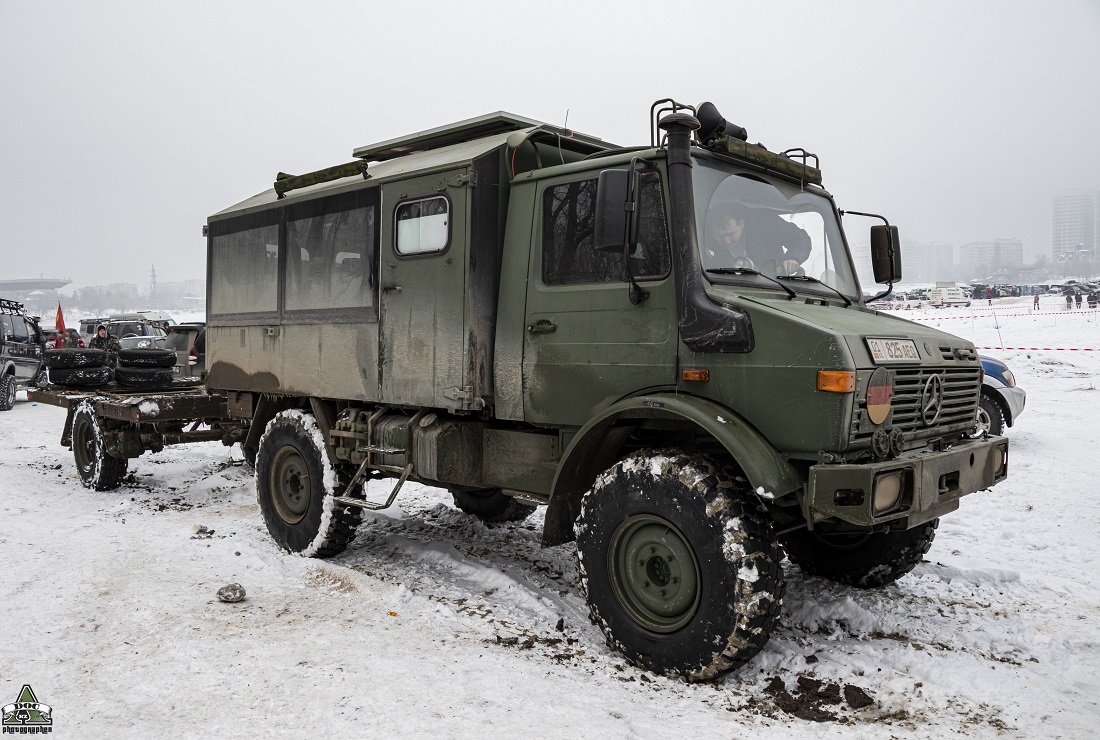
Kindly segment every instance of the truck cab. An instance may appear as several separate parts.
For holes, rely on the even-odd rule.
[[[761,648],[778,618],[782,597],[781,545],[802,569],[860,587],[880,587],[913,570],[931,543],[938,518],[1007,476],[1007,440],[974,433],[982,370],[971,342],[866,307],[841,220],[872,216],[871,239],[876,279],[889,286],[901,278],[898,230],[880,216],[839,209],[822,184],[816,156],[800,149],[778,154],[751,143],[710,104],[693,107],[665,99],[652,107],[650,145],[627,147],[502,112],[354,150],[354,161],[303,175],[278,174],[272,188],[210,217],[204,229],[208,239],[207,387],[227,398],[227,414],[252,425],[244,445],[256,458],[258,500],[268,529],[281,548],[306,555],[335,555],[351,541],[362,510],[387,506],[409,478],[449,489],[459,508],[493,522],[519,518],[547,504],[542,542],[549,547],[577,540],[583,587],[595,620],[624,653],[647,667],[699,681],[744,664]],[[396,480],[388,501],[367,501],[361,483],[379,477]]]

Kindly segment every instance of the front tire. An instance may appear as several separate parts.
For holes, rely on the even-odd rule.
[[[336,505],[332,498],[343,491],[350,479],[330,464],[320,430],[314,417],[297,410],[288,410],[279,413],[269,422],[259,443],[256,458],[256,484],[258,504],[270,534],[277,544],[287,551],[310,557],[327,558],[342,552],[353,539],[361,518],[361,508]]]
[[[581,585],[593,621],[604,631],[610,645],[644,668],[696,681],[708,680],[741,666],[761,650],[777,623],[783,601],[782,556],[762,507],[745,485],[733,482],[706,457],[677,452],[648,451],[634,453],[601,475],[585,497],[575,527]]]
[[[998,403],[983,391],[980,397],[977,418],[977,437],[986,434],[1000,436],[1005,426],[1003,411]]]
[[[790,561],[798,565],[804,572],[863,589],[878,588],[892,583],[913,570],[930,548],[939,520],[935,519],[910,529],[884,532],[827,532],[819,525],[814,531],[800,530],[788,534],[782,539]]]
[[[72,448],[78,473],[84,487],[98,491],[106,491],[118,488],[128,469],[128,458],[115,458],[108,454],[99,421],[96,415],[93,401],[86,401],[79,404],[73,414],[72,427]]]

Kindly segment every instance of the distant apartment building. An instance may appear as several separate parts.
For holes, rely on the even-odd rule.
[[[1097,255],[1100,246],[1100,190],[1075,189],[1061,192],[1053,199],[1052,230],[1052,250],[1051,257],[1053,262],[1060,263],[1077,258],[1091,259]]]
[[[959,260],[959,270],[965,280],[983,280],[995,277],[997,273],[1016,270],[1023,266],[1023,242],[1013,237],[965,244],[960,247]]]
[[[955,270],[954,259],[954,248],[952,243],[935,241],[931,242],[904,241],[902,251],[903,275],[906,283],[932,283],[954,279]]]

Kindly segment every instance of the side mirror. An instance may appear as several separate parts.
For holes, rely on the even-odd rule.
[[[897,226],[872,226],[870,230],[872,263],[875,282],[881,284],[892,283],[900,281],[902,276],[902,267],[899,232]]]
[[[630,223],[628,219],[636,212],[636,207],[628,207],[627,200],[629,196],[632,172],[628,170],[603,170],[599,175],[597,187],[593,239],[593,248],[598,251],[623,252],[626,242]]]

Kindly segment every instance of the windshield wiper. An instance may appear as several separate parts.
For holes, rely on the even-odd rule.
[[[785,285],[774,278],[758,271],[748,268],[709,268],[704,271],[714,274],[749,275],[760,276],[774,283],[783,289],[789,296],[791,300],[797,298],[797,294],[789,286]]]
[[[788,276],[777,276],[781,280],[789,280],[805,282],[809,282],[820,285],[836,293],[845,303],[845,307],[851,306],[853,302],[845,295],[842,292],[818,279],[807,275],[792,275]]]

